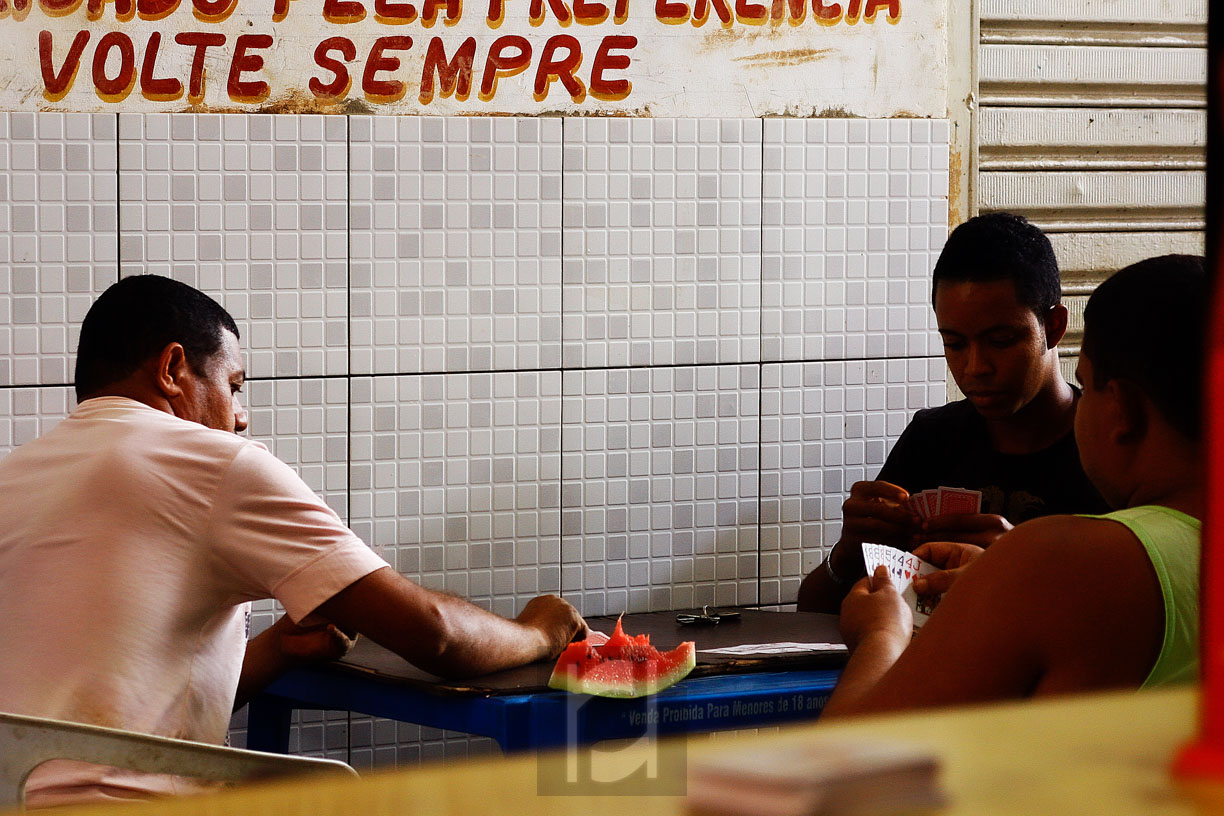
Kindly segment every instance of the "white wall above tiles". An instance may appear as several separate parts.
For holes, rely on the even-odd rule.
[[[948,123],[922,120],[442,119],[237,115],[46,114],[0,115],[0,452],[32,439],[71,410],[71,358],[80,322],[91,300],[120,275],[160,272],[200,286],[235,313],[248,357],[250,428],[402,573],[510,616],[538,592],[560,592],[589,615],[702,605],[793,603],[799,580],[838,536],[841,504],[852,481],[873,475],[914,410],[943,402],[945,374],[929,305],[929,274],[947,231]],[[305,715],[297,738],[302,750],[362,760],[450,752],[453,744],[432,731],[408,748],[385,723]],[[275,606],[260,605],[256,628],[270,624]]]

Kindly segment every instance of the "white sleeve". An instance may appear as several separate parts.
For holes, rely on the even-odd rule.
[[[233,461],[214,503],[207,538],[222,580],[232,585],[235,593],[248,598],[275,598],[284,605],[290,617],[297,623],[325,601],[360,578],[389,565],[358,538],[289,466],[277,459],[260,444],[245,445]]]

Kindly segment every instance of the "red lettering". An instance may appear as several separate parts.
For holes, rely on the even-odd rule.
[[[317,98],[332,99],[345,96],[351,86],[351,80],[345,64],[329,56],[331,51],[338,51],[346,61],[350,62],[356,58],[356,48],[352,41],[343,37],[331,37],[320,42],[314,52],[314,60],[320,67],[333,72],[334,78],[332,82],[325,84],[318,78],[312,77],[308,83],[308,87]]]
[[[410,22],[416,19],[417,15],[416,8],[410,3],[398,3],[387,0],[375,0],[375,19],[379,22],[386,24],[401,24]]]
[[[826,5],[824,0],[812,0],[813,15],[818,22],[824,25],[831,25],[836,23],[842,18],[842,8],[839,3],[833,2]]]
[[[203,22],[215,23],[224,21],[231,15],[238,0],[192,0],[194,17]]]
[[[534,85],[534,96],[537,101],[542,101],[547,97],[550,86],[554,78],[560,81],[569,93],[574,102],[582,102],[587,94],[581,82],[574,75],[581,63],[581,46],[577,39],[568,35],[555,35],[546,42],[537,69]],[[559,49],[566,49],[567,53],[561,59],[555,56]]]
[[[44,96],[50,101],[57,101],[63,98],[71,88],[78,70],[83,50],[90,37],[90,31],[82,30],[77,33],[58,72],[55,71],[52,59],[52,51],[53,39],[50,31],[42,30],[39,34],[39,58],[44,86]]]
[[[210,47],[224,46],[225,42],[225,35],[218,33],[194,32],[182,32],[175,35],[175,43],[195,48],[188,85],[188,101],[199,102],[204,97],[204,67],[206,51]]]
[[[728,29],[731,25],[733,17],[731,9],[727,4],[726,0],[697,0],[693,10],[693,22],[695,26],[703,24],[708,16],[709,7],[713,7],[723,26]]]
[[[486,17],[486,21],[490,28],[498,28],[504,20],[505,8],[504,0],[489,0],[488,11]],[[0,3],[5,2],[5,0],[0,0]]]
[[[508,77],[523,72],[531,63],[531,47],[529,41],[520,36],[508,35],[495,40],[489,50],[479,92],[479,98],[488,102],[494,97],[499,77]],[[517,50],[517,54],[508,57],[506,51]]]
[[[573,12],[575,20],[581,25],[596,25],[605,21],[608,17],[610,12],[607,6],[598,2],[586,2],[586,0],[574,0]]]
[[[593,60],[590,81],[590,93],[598,99],[605,101],[614,101],[626,98],[632,89],[631,81],[624,79],[605,79],[604,72],[611,70],[623,70],[629,68],[630,60],[628,55],[610,53],[614,50],[631,50],[636,47],[638,40],[633,36],[608,36],[603,39]]]
[[[49,16],[56,17],[66,16],[74,11],[79,7],[81,0],[41,0],[40,4],[43,12]],[[4,4],[0,1],[0,14],[2,14],[4,9]]]
[[[153,21],[163,19],[178,8],[180,0],[137,0],[137,12],[140,19]]]
[[[135,11],[133,0],[114,0],[117,19],[125,22],[130,20],[134,17]],[[87,11],[87,17],[92,21],[98,21],[103,15],[104,5],[111,0],[88,0]]]
[[[364,6],[357,0],[324,0],[323,17],[329,22],[340,24],[352,23],[364,19],[366,12]]]
[[[853,24],[857,23],[861,12],[862,0],[848,0],[846,10],[845,21],[849,24]]]
[[[447,61],[445,57],[444,43],[440,38],[436,37],[431,40],[426,53],[419,95],[420,104],[428,104],[434,97],[434,75],[437,74],[440,96],[448,97],[455,93],[458,99],[466,100],[470,94],[476,45],[476,39],[470,36],[459,46],[452,60]]]
[[[458,20],[461,10],[461,0],[423,0],[422,15],[422,23],[427,27],[433,25],[437,18],[437,10],[439,5],[445,4],[446,10],[446,25],[454,25]]]
[[[791,24],[797,25],[803,21],[806,15],[806,0],[773,0],[771,11],[771,20],[776,24],[786,16]]]
[[[613,17],[615,24],[620,25],[626,22],[628,14],[628,0],[616,0]]]
[[[267,49],[273,45],[273,37],[267,34],[244,34],[237,38],[227,83],[227,93],[233,101],[254,102],[263,101],[268,95],[270,89],[268,83],[262,80],[242,81],[243,73],[258,71],[264,66],[264,58],[260,55],[247,53],[248,49]]]
[[[672,0],[656,0],[655,14],[657,19],[668,24],[678,24],[687,20],[690,12],[689,7],[683,2],[675,2]]]
[[[863,18],[874,23],[877,11],[881,7],[887,7],[888,11],[888,22],[895,23],[901,18],[901,9],[900,0],[866,0],[866,5],[863,14]]]
[[[163,101],[178,99],[182,94],[184,85],[176,78],[155,78],[154,73],[161,40],[161,33],[155,31],[150,35],[143,60],[140,81],[141,92],[144,97],[152,100]]]
[[[568,25],[572,18],[569,10],[562,0],[547,0],[548,5],[557,21],[562,25]],[[529,21],[532,26],[540,26],[544,20],[544,0],[531,0],[529,11]]]
[[[755,25],[759,25],[765,22],[768,16],[768,10],[763,4],[748,2],[748,0],[736,0],[736,5],[735,9],[737,18],[740,22]]]
[[[410,36],[392,36],[377,39],[371,49],[363,72],[362,88],[365,95],[372,100],[382,102],[394,102],[403,97],[406,91],[406,84],[398,80],[379,80],[376,75],[380,71],[395,71],[400,65],[400,58],[384,55],[384,51],[409,50],[413,44]]]
[[[274,22],[281,22],[287,17],[288,13],[290,0],[274,0],[273,9],[273,14],[272,18]]]
[[[92,65],[92,71],[94,84],[97,94],[106,101],[120,101],[127,96],[136,80],[134,49],[130,38],[121,31],[109,31],[101,37],[95,49]],[[119,70],[113,78],[106,76],[105,69],[111,51],[117,48],[120,55],[120,63]]]

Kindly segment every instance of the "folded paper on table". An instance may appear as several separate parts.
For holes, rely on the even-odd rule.
[[[846,644],[823,643],[778,642],[779,643],[745,644],[736,646],[707,649],[698,649],[700,653],[738,656],[753,655],[770,655],[789,654],[824,651],[837,652],[847,652]]]

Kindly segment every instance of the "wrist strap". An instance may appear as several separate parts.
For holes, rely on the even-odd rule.
[[[840,586],[845,586],[854,583],[854,579],[843,578],[836,573],[832,566],[833,553],[836,549],[837,544],[835,544],[824,561],[823,566],[828,577],[836,584]]]

